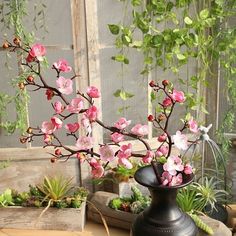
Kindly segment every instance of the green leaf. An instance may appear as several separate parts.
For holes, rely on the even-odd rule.
[[[112,34],[117,35],[119,34],[120,28],[118,25],[112,24],[108,24],[109,29]]]
[[[151,102],[153,102],[156,98],[156,94],[153,90],[150,95],[151,97]]]
[[[122,54],[117,54],[117,55],[112,57],[112,60],[114,60],[118,62],[123,62],[121,63],[129,64],[129,60]]]
[[[187,25],[191,25],[193,22],[190,17],[186,17],[185,16],[184,21]]]
[[[127,100],[128,98],[132,98],[134,95],[130,93],[120,89],[116,90],[117,91],[113,94],[115,97],[119,97],[123,100]]]
[[[204,20],[208,18],[209,14],[209,10],[208,9],[204,9],[200,12],[199,17],[200,15],[200,19]]]
[[[133,6],[140,6],[142,2],[141,0],[132,0],[131,3]]]
[[[177,59],[180,60],[185,60],[186,58],[183,54],[179,53],[177,54],[176,55]]]

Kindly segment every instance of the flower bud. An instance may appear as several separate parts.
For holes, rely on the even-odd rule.
[[[51,163],[55,163],[57,159],[58,158],[53,157],[50,159]]]
[[[167,138],[167,134],[165,133],[164,133],[158,137],[158,141],[160,142],[164,142]]]
[[[149,83],[150,88],[151,87],[155,87],[156,85],[155,81],[151,80]]]
[[[56,149],[55,151],[55,155],[60,156],[61,154],[61,150],[60,149]]]
[[[161,121],[165,120],[165,115],[164,114],[160,114],[158,117],[158,120]]]
[[[5,41],[2,47],[5,49],[9,48],[10,44],[6,41],[6,43]]]
[[[163,86],[165,86],[169,85],[169,81],[167,80],[163,80],[162,83]]]
[[[23,144],[27,142],[27,137],[21,137],[20,140],[21,143]]]
[[[30,83],[34,83],[34,77],[30,75],[31,76],[28,76],[26,80]]]
[[[22,90],[25,88],[25,84],[23,82],[19,82],[21,83],[18,83],[18,87]]]
[[[28,127],[27,131],[25,131],[29,134],[32,134],[33,130],[31,127]]]
[[[151,122],[154,120],[154,116],[153,115],[149,115],[148,117],[148,121]]]
[[[16,45],[20,45],[21,40],[17,37],[16,37],[13,39],[13,43]]]

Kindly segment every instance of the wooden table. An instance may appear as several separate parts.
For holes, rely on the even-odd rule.
[[[6,229],[0,229],[0,236],[105,236],[107,235],[104,226],[100,224],[94,223],[90,221],[88,221],[85,228],[84,232],[77,232],[59,231],[39,230],[26,230]],[[115,228],[109,227],[110,232],[110,236],[129,236],[129,231],[119,229]]]

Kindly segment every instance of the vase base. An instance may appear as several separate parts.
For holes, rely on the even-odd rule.
[[[140,214],[136,219],[132,226],[131,232],[130,236],[196,236],[198,232],[198,228],[197,227],[191,218],[187,214],[183,213],[181,217],[177,220],[173,222],[173,221],[168,222],[163,220],[163,224],[153,224],[152,220],[145,217],[144,214]]]

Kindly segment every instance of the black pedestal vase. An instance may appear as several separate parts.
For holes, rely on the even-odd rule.
[[[156,179],[152,166],[147,166],[139,169],[135,174],[135,180],[142,185],[148,187],[152,197],[152,201],[150,206],[138,215],[132,226],[131,232],[131,236],[196,236],[198,232],[197,227],[191,218],[185,213],[180,210],[177,205],[176,200],[177,190],[187,185],[192,182],[193,175],[186,175],[181,185],[171,187],[163,186],[159,185]]]

